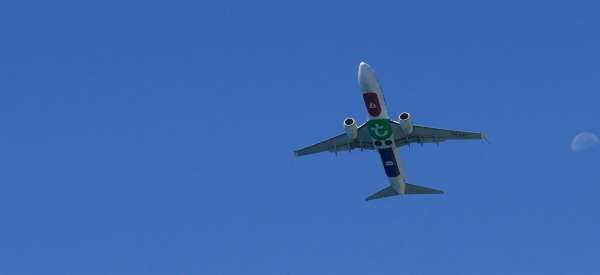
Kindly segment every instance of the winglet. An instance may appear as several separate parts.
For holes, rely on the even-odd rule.
[[[483,141],[489,144],[491,143],[488,138],[487,134],[483,132],[482,131],[481,136]]]

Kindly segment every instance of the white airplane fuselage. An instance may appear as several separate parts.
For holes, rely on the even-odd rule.
[[[390,118],[383,93],[375,74],[368,64],[361,62],[359,66],[358,75],[358,81],[369,116],[369,120],[367,125],[373,144],[380,156],[387,176],[390,184],[394,190],[400,194],[405,194],[406,186],[405,176],[403,166],[399,154],[399,150],[395,144],[396,138],[390,124]]]

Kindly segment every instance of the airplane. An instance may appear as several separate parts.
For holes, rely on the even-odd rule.
[[[398,148],[413,143],[438,143],[450,140],[487,140],[483,133],[450,130],[427,127],[413,124],[411,115],[407,112],[402,112],[396,121],[390,118],[382,89],[376,77],[374,70],[365,62],[360,62],[358,70],[358,82],[369,117],[368,121],[359,126],[356,119],[352,117],[346,117],[343,121],[344,133],[307,147],[294,151],[294,156],[301,156],[323,152],[331,152],[350,151],[354,149],[369,150],[376,150],[379,154],[387,177],[389,181],[389,186],[367,197],[366,201],[400,195],[427,194],[443,194],[443,191],[432,188],[407,183]]]

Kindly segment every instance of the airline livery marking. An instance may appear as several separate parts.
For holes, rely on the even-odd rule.
[[[372,92],[368,92],[363,94],[363,98],[367,109],[369,114],[372,116],[376,117],[380,115],[381,113],[381,108],[379,100],[377,93]]]
[[[378,150],[383,163],[385,172],[388,177],[396,177],[400,175],[400,171],[398,165],[397,166],[397,161],[392,148],[383,148],[385,149],[380,149]]]
[[[389,121],[386,119],[375,119],[367,122],[367,124],[369,131],[371,137],[376,140],[385,140],[389,138],[392,134],[392,130]]]

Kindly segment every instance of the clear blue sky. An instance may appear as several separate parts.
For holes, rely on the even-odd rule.
[[[600,269],[600,212],[600,147],[573,154],[568,146],[573,137],[584,130],[599,134],[600,46],[598,5],[595,1],[256,1],[4,1],[0,6],[0,274],[493,274],[596,274]],[[453,142],[401,149],[410,182],[445,189],[444,196],[396,198],[365,203],[364,198],[388,184],[377,155],[369,151],[293,158],[292,150],[342,132],[342,119],[349,114],[363,121],[367,117],[356,81],[358,62],[366,61],[374,67],[385,90],[391,113],[411,112],[416,124],[488,132],[492,143]]]

